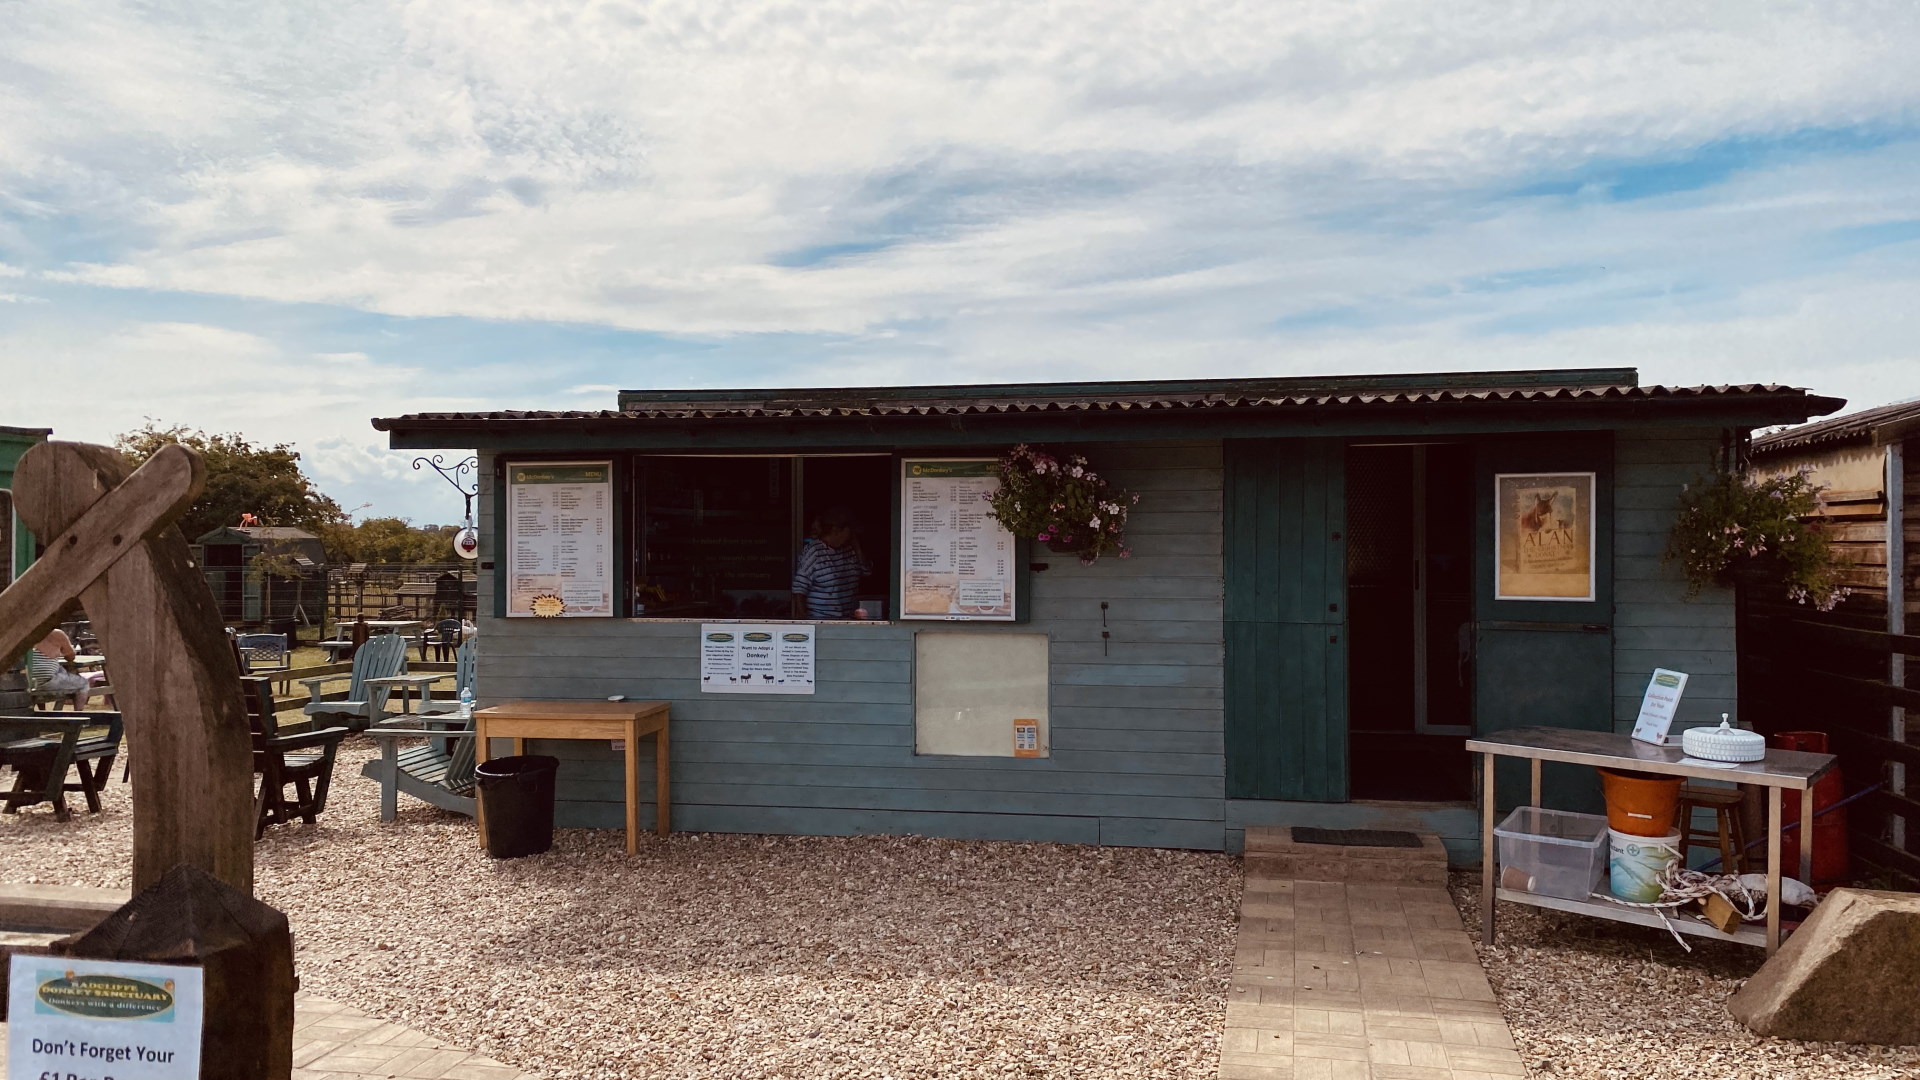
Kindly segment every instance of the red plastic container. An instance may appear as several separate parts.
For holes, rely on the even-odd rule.
[[[1822,814],[1823,810],[1845,799],[1845,783],[1837,766],[1814,785],[1813,873],[1815,885],[1845,884],[1849,879],[1850,862],[1847,831],[1847,811],[1843,808]],[[1782,846],[1783,873],[1791,877],[1798,874],[1801,829],[1791,827],[1799,820],[1800,810],[1798,792],[1783,792],[1783,826],[1792,830],[1784,834]],[[1827,733],[1814,731],[1777,732],[1767,740],[1773,748],[1816,753],[1830,753]]]

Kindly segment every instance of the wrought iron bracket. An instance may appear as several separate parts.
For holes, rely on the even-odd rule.
[[[469,457],[450,466],[445,463],[442,455],[437,454],[430,457],[417,457],[412,462],[412,468],[417,471],[424,466],[433,470],[455,487],[462,495],[465,501],[464,519],[468,528],[473,525],[473,502],[478,494],[477,457]],[[460,478],[473,475],[471,490]]]

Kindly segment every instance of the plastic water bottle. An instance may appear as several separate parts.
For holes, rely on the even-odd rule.
[[[460,688],[459,700],[462,712],[470,714],[473,708],[474,700],[471,685]]]

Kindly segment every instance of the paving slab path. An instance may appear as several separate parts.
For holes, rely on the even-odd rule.
[[[449,1045],[410,1028],[383,1021],[329,999],[303,993],[296,997],[292,1080],[539,1080],[532,1074]],[[0,1023],[0,1062],[5,1058],[7,1025]]]
[[[1260,860],[1249,858],[1221,1056],[1220,1080],[1485,1080],[1525,1076],[1525,1070],[1473,946],[1444,886],[1322,882],[1279,877]]]

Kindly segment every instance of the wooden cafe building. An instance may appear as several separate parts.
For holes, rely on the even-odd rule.
[[[876,833],[1236,850],[1247,826],[1399,827],[1438,833],[1458,858],[1478,857],[1467,736],[1527,724],[1625,730],[1655,666],[1690,673],[1680,724],[1707,723],[1735,710],[1735,613],[1730,593],[1695,596],[1661,555],[1682,487],[1746,449],[1750,430],[1830,413],[1843,402],[1780,386],[1643,387],[1632,368],[1309,378],[817,389],[622,392],[610,411],[429,413],[373,420],[398,449],[476,448],[481,466],[478,699],[667,700],[674,829],[793,834]],[[983,510],[996,459],[1021,443],[1072,456],[1138,498],[1125,528],[1130,557],[1077,558],[1007,532]],[[844,520],[866,562],[848,618],[797,619],[790,592],[796,558],[823,517]],[[550,742],[533,749],[561,757],[559,825],[618,827],[624,822],[622,755],[606,743]]]

